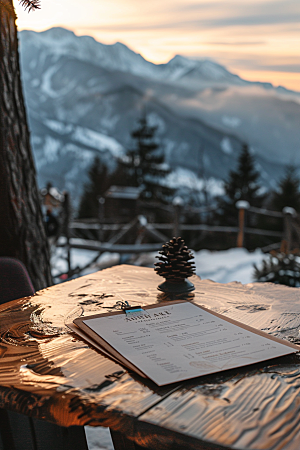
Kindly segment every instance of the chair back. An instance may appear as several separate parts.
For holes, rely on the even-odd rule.
[[[8,257],[0,257],[0,304],[6,303],[6,302],[20,298],[32,295],[36,292],[35,291],[27,271],[23,263],[17,259]]]

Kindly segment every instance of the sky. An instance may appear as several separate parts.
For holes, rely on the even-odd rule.
[[[78,35],[88,35],[105,44],[120,42],[125,44],[148,60],[157,63],[165,63],[177,54],[196,59],[201,58],[208,58],[225,65],[227,69],[250,81],[266,81],[295,90],[300,91],[300,0],[196,0],[153,0],[149,1],[131,0],[41,0],[41,10],[28,13],[24,11],[17,0],[13,0],[18,17],[17,24],[19,29],[29,29],[40,31],[56,26],[60,26],[73,31]]]

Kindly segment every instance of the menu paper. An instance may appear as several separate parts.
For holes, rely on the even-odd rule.
[[[102,339],[104,343],[116,351],[158,385],[163,385],[251,364],[293,353],[297,351],[297,346],[272,337],[226,318],[222,318],[219,314],[212,313],[190,302],[179,302],[174,304],[156,305],[152,308],[128,315],[123,313],[79,319],[88,328]]]

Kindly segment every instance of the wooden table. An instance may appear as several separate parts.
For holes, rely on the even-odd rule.
[[[144,305],[182,298],[191,301],[284,339],[299,344],[300,310],[300,290],[272,284],[255,284],[243,285],[239,283],[221,284],[192,277],[196,290],[185,296],[169,296],[158,291],[156,286],[162,281],[152,269],[124,265],[102,271],[40,291],[35,296],[14,301],[0,306],[0,358],[0,407],[52,422],[61,426],[82,425],[111,427],[117,447],[126,449],[136,448],[134,442],[146,449],[195,449],[222,448],[256,450],[298,450],[300,446],[300,357],[294,355],[249,367],[198,378],[187,382],[160,388],[150,381],[143,379],[107,358],[68,331],[66,324],[79,316],[111,311],[117,300],[126,301],[133,305]]]

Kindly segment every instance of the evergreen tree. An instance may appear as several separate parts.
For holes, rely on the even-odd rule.
[[[123,186],[126,185],[126,175],[119,165],[114,172],[110,173],[106,165],[102,162],[98,156],[96,156],[88,172],[88,182],[85,184],[83,193],[80,200],[78,214],[78,218],[97,218],[99,211],[99,203],[98,199],[103,196],[110,186],[114,184]]]
[[[80,202],[79,210],[78,215],[79,218],[97,218],[98,216],[99,207],[98,198],[102,196],[109,187],[110,185],[107,167],[100,160],[98,156],[96,156],[88,172],[89,181],[85,184],[83,193]]]
[[[28,10],[29,13],[32,10],[40,9],[40,0],[19,0],[20,4],[24,7],[25,10]]]
[[[300,213],[300,180],[296,173],[295,167],[291,166],[287,166],[283,178],[279,182],[278,187],[278,191],[274,192],[271,205],[273,209],[278,211],[282,211],[284,207],[288,206],[293,208]]]
[[[269,259],[262,261],[262,267],[258,268],[254,263],[254,280],[257,282],[271,282],[276,284],[280,284],[293,287],[300,287],[300,264],[298,254],[281,252],[277,253],[273,252],[269,257]]]
[[[230,171],[228,180],[224,182],[225,196],[219,200],[219,208],[218,219],[221,224],[233,225],[236,226],[237,222],[238,213],[235,205],[237,201],[242,200],[248,201],[250,205],[258,207],[261,206],[264,196],[259,193],[261,187],[258,182],[259,173],[255,168],[255,162],[253,157],[250,153],[247,145],[244,144],[238,159],[238,165],[236,170]]]
[[[162,180],[168,175],[170,171],[167,165],[164,161],[164,156],[155,139],[155,135],[157,127],[148,125],[146,117],[144,115],[139,121],[138,127],[131,132],[131,136],[135,143],[134,148],[129,150],[127,154],[127,161],[123,163],[129,176],[130,184],[142,188],[141,198],[145,200],[168,202],[171,198],[174,191],[163,184]]]

